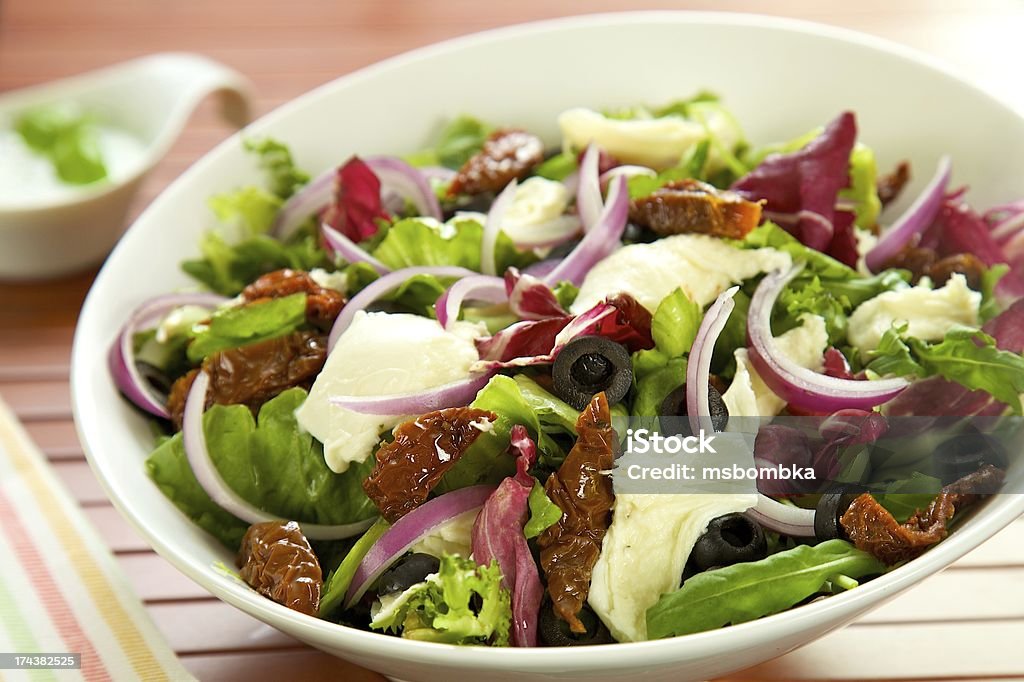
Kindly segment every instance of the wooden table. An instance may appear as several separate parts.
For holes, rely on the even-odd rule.
[[[885,1],[825,2],[782,0],[768,5],[749,0],[658,2],[619,0],[518,0],[513,4],[471,0],[319,0],[308,2],[261,0],[175,0],[8,0],[0,3],[0,92],[161,50],[193,50],[223,61],[250,76],[256,85],[256,111],[261,114],[316,85],[390,55],[456,35],[515,22],[580,13],[641,8],[714,9],[776,13],[855,28],[907,43],[946,58],[1024,111],[1019,69],[1024,62],[1024,5],[1012,0]],[[203,680],[347,679],[354,682],[382,678],[308,648],[214,599],[154,554],[108,503],[85,461],[71,422],[68,389],[69,350],[77,314],[94,272],[44,284],[0,285],[0,390],[107,541],[154,618],[188,668]],[[1024,519],[1019,521],[951,568],[850,627],[794,653],[737,675],[735,679],[1024,679]],[[177,144],[148,180],[135,208],[136,213],[190,164],[230,132],[207,105],[196,114]]]

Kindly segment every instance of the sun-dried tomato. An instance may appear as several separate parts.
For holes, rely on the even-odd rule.
[[[272,298],[279,298],[301,292],[306,293],[306,318],[309,323],[323,330],[329,330],[346,302],[345,296],[337,290],[321,287],[307,272],[288,269],[282,269],[261,276],[242,291],[242,297],[248,302]]]
[[[243,539],[237,561],[242,579],[261,594],[292,609],[308,615],[317,615],[322,589],[322,571],[316,556],[297,523],[293,521],[270,521],[250,526]]]
[[[362,484],[366,494],[376,505],[385,519],[394,522],[423,503],[444,475],[476,440],[487,422],[494,422],[498,418],[493,412],[467,407],[458,407],[432,412],[401,424],[394,429],[394,442],[383,444],[377,452],[375,468]]]
[[[721,191],[710,185],[690,178],[666,184],[649,195],[631,201],[629,217],[632,222],[663,236],[690,233],[703,234],[732,239],[741,239],[760,223],[762,210],[760,203],[748,201],[732,191]]]
[[[963,253],[948,256],[937,261],[931,266],[928,273],[935,286],[941,286],[954,274],[962,274],[966,278],[967,284],[971,289],[979,290],[981,285],[982,277],[987,268],[984,264],[976,255],[969,253]]]
[[[322,370],[327,357],[327,346],[325,336],[311,331],[299,331],[288,335],[215,353],[205,359],[201,368],[210,375],[210,386],[207,397],[207,407],[213,404],[244,404],[256,413],[263,404],[288,388],[297,387],[310,388],[316,377]],[[180,429],[187,394],[199,370],[193,370],[176,381],[169,392],[168,407],[172,423]]]
[[[611,510],[614,498],[610,477],[605,473],[612,469],[618,440],[612,427],[609,404],[603,392],[596,394],[577,420],[578,439],[559,469],[548,478],[545,487],[548,497],[563,511],[559,521],[542,533],[538,540],[541,563],[547,577],[549,594],[556,614],[570,625],[572,632],[581,633],[587,631],[577,615],[587,600],[593,567],[598,558],[603,540],[611,521]]]
[[[889,566],[919,556],[928,548],[945,538],[948,533],[947,524],[957,510],[966,508],[994,491],[1002,481],[1005,472],[991,465],[985,465],[976,471],[945,487],[924,510],[919,510],[903,524],[899,524],[892,515],[868,492],[856,498],[840,519],[843,530],[856,547],[871,554]]]
[[[959,273],[964,275],[970,288],[979,289],[986,266],[975,254],[965,253],[955,254],[940,258],[934,249],[919,247],[906,247],[886,262],[885,267],[905,269],[911,271],[913,283],[917,283],[922,277],[929,277],[935,286],[941,286],[954,274]]]
[[[887,205],[896,199],[899,195],[904,187],[910,179],[910,164],[906,161],[901,161],[893,172],[880,176],[877,180],[876,185],[878,196],[883,206]]]
[[[488,192],[499,192],[514,179],[521,179],[535,166],[543,161],[544,149],[542,141],[537,137],[522,130],[510,129],[504,129],[493,132],[486,140],[480,152],[468,159],[458,172],[448,189],[449,196],[462,195],[473,195]]]

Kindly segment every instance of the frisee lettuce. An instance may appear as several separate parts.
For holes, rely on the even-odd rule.
[[[387,605],[372,612],[371,628],[400,633],[403,638],[451,644],[489,644],[493,646],[508,646],[512,615],[510,594],[502,585],[502,575],[495,561],[488,566],[480,566],[471,560],[448,554],[441,556],[439,571],[398,595],[386,595]]]
[[[245,149],[259,156],[259,165],[266,175],[269,189],[273,194],[283,200],[292,196],[298,189],[309,181],[310,177],[308,173],[297,168],[289,147],[283,143],[270,137],[259,139],[248,139],[243,141]]]

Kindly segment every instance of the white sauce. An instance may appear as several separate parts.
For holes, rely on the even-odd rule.
[[[66,199],[98,185],[122,180],[138,170],[146,157],[146,148],[140,139],[120,129],[104,126],[98,126],[97,134],[101,155],[108,172],[106,179],[85,185],[67,184],[60,179],[53,164],[46,156],[36,153],[25,144],[18,133],[9,127],[0,127],[0,205],[16,205]]]

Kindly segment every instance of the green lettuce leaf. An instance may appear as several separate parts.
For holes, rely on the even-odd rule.
[[[501,573],[496,561],[483,568],[471,560],[445,554],[441,559],[439,571],[401,594],[390,598],[396,600],[386,611],[379,612],[371,622],[371,628],[401,633],[402,638],[452,644],[489,644],[493,646],[508,646],[512,615],[509,592],[502,585]]]
[[[209,454],[225,482],[244,499],[267,512],[285,519],[322,524],[347,524],[371,518],[377,514],[376,508],[363,492],[362,482],[373,467],[372,458],[365,463],[353,466],[343,474],[335,474],[326,466],[321,444],[299,428],[293,414],[306,398],[306,391],[293,387],[264,404],[256,420],[249,409],[240,405],[213,405],[203,416]],[[160,445],[148,458],[146,464],[149,475],[161,490],[183,513],[230,548],[236,549],[248,525],[215,505],[198,484],[190,468],[179,433]]]
[[[565,457],[565,450],[556,438],[560,436],[574,438],[576,434],[575,425],[580,413],[551,394],[530,378],[520,374],[513,378],[498,374],[479,392],[471,407],[491,411],[498,415],[492,431],[482,433],[474,443],[445,475],[438,486],[438,492],[444,492],[484,482],[498,482],[515,471],[514,459],[506,454],[510,441],[511,428],[516,424],[524,425],[539,447],[540,462],[545,466],[556,467]]]
[[[270,191],[282,200],[286,199],[293,195],[297,189],[308,182],[310,178],[309,174],[297,168],[294,161],[289,147],[283,143],[270,137],[259,139],[247,139],[243,141],[245,149],[250,152],[258,155],[260,169],[266,174]]]
[[[308,271],[315,268],[332,267],[331,261],[313,234],[300,234],[286,243],[264,235],[247,238],[235,244],[229,244],[218,232],[210,231],[203,235],[200,244],[202,258],[183,261],[181,267],[184,272],[215,292],[227,296],[235,296],[246,286],[261,275],[284,268]]]
[[[822,590],[832,576],[841,575],[856,578],[884,573],[886,569],[878,560],[843,540],[832,540],[813,546],[799,546],[770,556],[760,561],[736,564],[698,574],[688,579],[679,590],[665,595],[646,613],[649,639],[656,639],[711,630],[731,624],[738,624],[783,611]]]
[[[528,504],[530,512],[529,518],[523,529],[526,539],[537,537],[544,531],[559,521],[562,515],[561,508],[554,504],[547,495],[544,488],[539,482],[535,481],[528,498]]]
[[[470,116],[464,115],[453,119],[441,133],[436,146],[406,157],[407,162],[415,166],[424,166],[439,165],[458,170],[467,160],[481,149],[486,139],[493,129],[490,125]]]
[[[196,363],[216,352],[278,337],[292,332],[305,322],[306,294],[301,292],[284,297],[251,303],[244,306],[235,306],[221,309],[214,313],[205,329],[196,335],[187,350],[188,359]]]
[[[962,385],[971,390],[983,390],[1002,402],[1010,405],[1017,415],[1022,414],[1020,394],[1024,392],[1024,356],[997,348],[995,340],[981,330],[958,326],[949,330],[941,342],[930,344],[914,337],[905,337],[906,325],[892,326],[883,336],[877,349],[868,353],[868,369],[881,375],[914,376],[921,378],[939,376]]]
[[[14,121],[14,129],[28,147],[51,162],[60,180],[68,184],[81,185],[92,183],[106,178],[108,173],[99,145],[98,130],[93,119],[72,107],[60,106],[49,106],[27,111]]]
[[[373,255],[391,269],[419,266],[459,266],[475,271],[480,271],[483,226],[473,219],[460,219],[452,221],[440,228],[416,218],[402,220],[392,225],[380,243],[373,251]],[[510,266],[522,268],[536,261],[536,256],[530,252],[519,252],[505,233],[499,233],[496,246],[496,266],[500,273]]]

